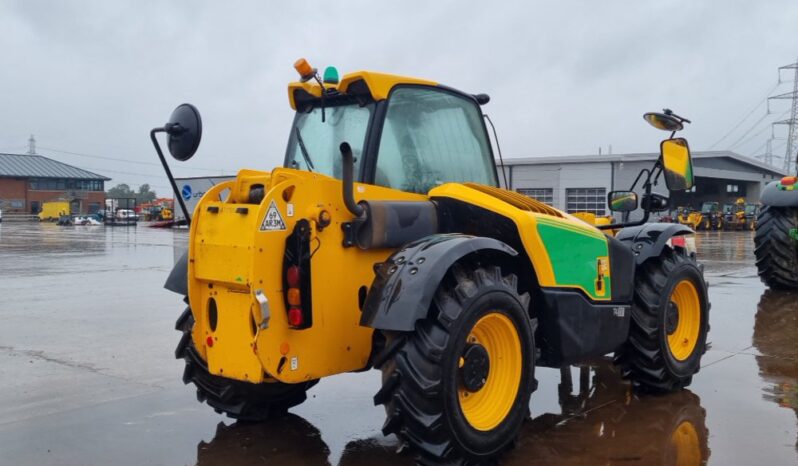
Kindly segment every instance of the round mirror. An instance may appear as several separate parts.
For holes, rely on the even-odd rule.
[[[200,115],[197,109],[193,105],[185,103],[178,106],[172,113],[168,123],[164,126],[168,136],[167,143],[169,151],[174,158],[180,161],[184,161],[190,159],[195,153],[200,143],[202,131],[202,125]]]
[[[644,119],[655,128],[666,131],[678,131],[683,129],[683,124],[679,119],[671,115],[655,112],[650,112],[643,115]]]

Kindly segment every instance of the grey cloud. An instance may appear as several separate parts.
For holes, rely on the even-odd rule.
[[[297,2],[79,1],[49,2],[24,0],[0,2],[0,149],[23,146],[32,132],[42,147],[156,162],[147,134],[152,127],[163,123],[175,105],[187,101],[196,104],[203,114],[205,134],[198,156],[174,170],[181,175],[233,172],[242,167],[267,169],[280,164],[292,115],[287,103],[286,83],[294,79],[293,61],[303,55],[317,66],[336,65],[341,72],[369,69],[430,78],[471,92],[488,92],[493,99],[486,109],[496,122],[506,156],[586,154],[612,143],[615,152],[655,150],[660,136],[639,118],[643,112],[669,106],[695,120],[685,134],[696,149],[705,148],[721,136],[776,83],[776,67],[794,61],[798,52],[798,5],[792,0],[761,2],[682,1],[660,2],[619,1],[611,2]],[[158,168],[50,153],[64,162],[106,173],[117,182],[168,186]],[[748,156],[763,140],[756,139],[739,150]]]

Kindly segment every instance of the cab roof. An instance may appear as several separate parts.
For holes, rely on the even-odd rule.
[[[337,96],[348,96],[356,99],[365,98],[375,101],[385,100],[393,88],[398,85],[417,85],[438,86],[436,82],[424,79],[396,75],[369,71],[357,71],[344,75],[338,84],[331,84],[325,83],[325,88],[335,90],[338,94],[327,95],[328,98],[333,99]],[[303,82],[291,82],[288,86],[289,102],[292,108],[297,110],[297,104],[301,107],[321,97],[321,88],[314,80]]]

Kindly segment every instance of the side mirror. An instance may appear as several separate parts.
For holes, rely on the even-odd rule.
[[[661,160],[665,177],[666,186],[671,191],[682,191],[691,189],[694,185],[694,181],[691,157],[689,147],[686,139],[682,138],[675,138],[662,141],[661,146]]]
[[[197,109],[193,105],[185,103],[178,106],[172,113],[168,123],[163,127],[168,135],[167,142],[168,149],[173,158],[180,161],[185,161],[193,157],[200,143],[202,132],[202,125],[200,115]]]
[[[653,112],[646,113],[643,117],[649,124],[658,129],[671,132],[683,130],[682,120],[677,116],[675,116],[666,108],[665,113]]]
[[[638,199],[637,194],[633,191],[611,191],[608,195],[608,205],[610,210],[616,212],[630,212],[636,210],[638,206]]]

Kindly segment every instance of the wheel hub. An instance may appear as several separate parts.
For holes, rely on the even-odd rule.
[[[459,369],[460,375],[464,388],[470,392],[477,392],[484,386],[487,380],[490,369],[490,360],[487,350],[481,345],[477,343],[468,343],[462,357],[463,361],[462,365]]]
[[[678,307],[675,303],[671,301],[668,305],[665,318],[666,321],[665,324],[666,331],[668,335],[672,335],[678,327],[679,321],[679,314]]]

